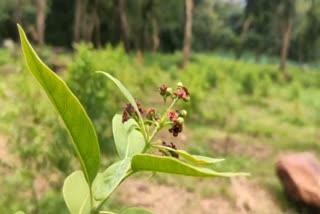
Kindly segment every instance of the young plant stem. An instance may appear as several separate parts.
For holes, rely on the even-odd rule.
[[[100,211],[97,213],[102,214],[116,214],[116,213],[108,211]]]
[[[91,210],[95,209],[94,208],[94,202],[92,189],[90,184],[89,189],[90,193],[89,191],[90,195],[90,202]]]
[[[140,126],[140,129],[146,143],[148,141],[149,135],[148,135],[149,133],[140,114],[139,115],[138,125]]]
[[[147,146],[149,143],[150,145],[152,141],[155,136],[161,129],[162,128],[166,125],[171,124],[171,122],[167,122],[166,124],[165,119],[166,117],[168,112],[169,112],[176,103],[178,100],[177,96],[176,98],[174,98],[170,106],[169,107],[162,116],[160,122],[161,123],[157,123],[156,127],[153,132],[150,136],[147,142]]]
[[[110,195],[106,198],[99,204],[94,213],[98,213],[97,214],[101,212],[100,210],[105,202],[109,199]],[[135,173],[131,170],[129,170],[126,175],[121,181],[119,185],[130,176]],[[101,211],[104,212],[109,212],[107,211]],[[110,213],[112,213],[111,211]]]

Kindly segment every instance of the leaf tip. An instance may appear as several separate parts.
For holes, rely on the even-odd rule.
[[[18,31],[21,39],[22,35],[24,35],[24,31],[20,24],[18,22],[17,25]]]
[[[95,73],[104,75],[108,77],[109,77],[110,74],[104,71],[95,71]]]

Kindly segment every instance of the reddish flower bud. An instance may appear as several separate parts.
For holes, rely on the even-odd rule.
[[[156,114],[156,109],[155,108],[151,108],[147,110],[146,113],[146,118],[150,120],[158,120],[159,118]]]
[[[135,108],[130,104],[132,103],[129,103],[125,105],[122,117],[122,121],[123,123],[127,121],[130,117],[137,115]],[[137,106],[140,113],[142,114],[144,113],[144,109],[142,107],[140,102],[138,101],[136,101]]]
[[[175,110],[169,110],[167,114],[167,116],[171,121],[175,122],[178,118],[179,115],[178,114]]]
[[[142,106],[140,102],[136,100],[136,102],[138,109],[141,114],[142,114],[146,111],[142,108]]]
[[[165,85],[163,85],[159,87],[160,93],[161,96],[165,96],[166,95],[166,91],[168,87]]]
[[[131,117],[135,112],[136,114],[136,112],[133,106],[129,103],[127,104],[126,105],[124,109]]]
[[[190,99],[189,96],[189,92],[187,88],[185,87],[181,87],[177,89],[174,94],[178,97],[183,99],[184,101],[188,101]]]
[[[127,111],[124,111],[122,115],[122,123],[123,123],[129,120],[129,115]]]

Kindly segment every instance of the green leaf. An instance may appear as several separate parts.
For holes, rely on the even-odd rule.
[[[86,214],[90,213],[90,194],[89,187],[82,171],[78,170],[69,175],[64,182],[63,187],[63,193],[64,199],[71,214]]]
[[[73,144],[85,175],[87,182],[91,185],[98,171],[100,162],[100,151],[97,136],[93,125],[86,112],[79,101],[67,86],[62,79],[46,66],[37,55],[28,41],[24,32],[20,25],[18,25],[19,32],[23,51],[28,68],[33,75],[43,88],[57,111],[60,115],[67,129],[73,140]]]
[[[98,173],[94,181],[92,186],[94,203],[94,207],[97,208],[101,206],[104,202],[120,184],[130,171],[131,159],[124,159],[113,164],[109,167],[102,173]],[[63,193],[65,201],[69,210],[73,214],[85,214],[90,213],[90,190],[82,171],[76,171],[67,177],[64,183],[63,188]]]
[[[94,198],[96,201],[100,201],[100,203],[103,203],[111,194],[118,186],[127,175],[130,171],[131,159],[124,159],[113,164],[109,167],[102,173],[98,173],[98,174],[93,184],[93,192]]]
[[[118,114],[117,114],[113,117],[112,124],[113,134],[116,147],[117,150],[119,155],[122,159],[126,158],[131,157],[134,155],[142,152],[145,146],[145,141],[141,132],[135,129],[135,127],[139,127],[135,120],[131,119],[130,119],[124,123],[122,121],[122,116]]]
[[[145,146],[145,141],[143,136],[140,131],[136,130],[133,130],[129,132],[128,139],[128,144],[127,148],[126,157],[132,157],[137,154],[142,152]]]
[[[101,210],[97,213],[100,214],[118,214],[110,211],[105,211]]]
[[[18,211],[17,211],[13,214],[24,214],[26,213],[20,210]]]
[[[117,79],[108,73],[106,72],[100,71],[98,71],[96,72],[104,75],[114,82],[123,94],[131,104],[133,106],[139,117],[140,122],[143,122],[143,120],[138,108],[138,107],[134,98],[125,86]]]
[[[120,214],[152,214],[152,212],[145,209],[133,207],[129,208],[128,208],[122,211]]]
[[[151,155],[149,154],[137,154],[132,159],[132,169],[134,172],[143,171],[154,171],[167,173],[185,175],[189,176],[204,177],[228,177],[246,175],[250,174],[244,173],[222,172],[217,172],[207,168],[197,167],[194,166],[181,161],[178,159],[171,157]]]
[[[158,146],[153,146],[161,149],[168,150],[174,152],[178,154],[186,160],[194,164],[201,165],[208,165],[224,161],[226,159],[219,158],[217,159],[204,156],[194,155],[192,155],[183,150],[179,150],[173,149],[169,147],[162,146],[156,145]]]

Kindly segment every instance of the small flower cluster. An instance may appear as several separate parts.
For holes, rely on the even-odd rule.
[[[124,110],[122,116],[122,121],[123,123],[129,120],[130,117],[131,119],[131,117],[135,119],[138,117],[137,113],[134,107],[129,103],[124,107]],[[142,107],[141,103],[138,101],[136,101],[137,106],[140,113],[141,114],[143,114],[145,111]]]
[[[171,97],[173,100],[177,100],[181,99],[186,102],[190,100],[190,94],[187,88],[180,82],[177,85],[177,89],[173,92],[172,88],[168,87],[165,85],[160,86],[159,88],[160,94],[166,102],[167,97]],[[171,122],[172,120],[172,126],[169,130],[169,132],[173,134],[173,136],[177,137],[179,133],[181,133],[183,129],[184,119],[184,118],[187,114],[186,110],[177,111],[175,110],[169,109],[167,113],[167,117]]]
[[[187,114],[186,110],[177,111],[175,110],[169,110],[167,114],[168,119],[173,123],[172,127],[169,130],[169,132],[173,134],[173,136],[177,137],[179,133],[181,133],[183,129],[184,119],[184,118]]]
[[[150,144],[154,137],[160,130],[166,126],[170,125],[171,126],[168,130],[175,138],[183,131],[184,123],[184,119],[187,115],[187,110],[174,110],[173,108],[176,103],[181,100],[186,102],[190,100],[190,95],[188,90],[181,82],[178,83],[175,91],[171,88],[165,85],[159,86],[160,95],[162,96],[166,105],[167,98],[171,98],[172,102],[170,106],[166,109],[164,114],[159,113],[156,108],[143,109],[141,103],[136,100],[137,109],[130,103],[125,105],[123,110],[122,119],[123,124],[131,118],[137,121],[141,125],[141,129],[144,133],[144,135]],[[177,158],[180,156],[171,150],[165,151],[161,151],[164,155],[168,155]],[[162,142],[162,146],[164,146],[172,149],[176,149],[176,146],[172,142],[169,144]],[[139,114],[144,117],[139,119]]]
[[[165,85],[159,86],[160,94],[166,101],[166,98],[172,96],[170,97],[174,98],[178,97],[176,98],[182,99],[187,102],[188,101],[190,100],[190,95],[188,90],[180,81],[177,85],[177,88],[174,92],[172,88],[168,87]]]
[[[142,116],[145,116],[146,119],[150,121],[159,121],[160,119],[160,117],[155,108],[150,108],[146,110],[142,108],[142,106],[140,102],[136,100],[136,103],[139,111]],[[124,123],[130,119],[131,118],[132,118],[137,121],[138,121],[138,115],[135,109],[132,105],[133,104],[127,103],[129,104],[126,104],[123,110],[122,117],[122,122]],[[146,123],[148,123],[147,121]]]

